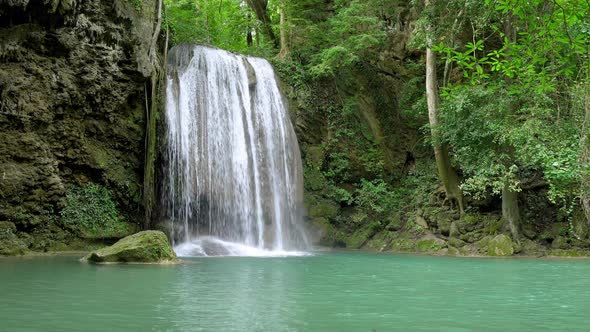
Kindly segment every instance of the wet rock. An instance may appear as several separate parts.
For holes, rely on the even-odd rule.
[[[162,231],[143,231],[119,240],[114,245],[92,252],[81,260],[93,263],[156,263],[161,264],[174,263],[178,261],[176,255],[171,247],[167,237]]]

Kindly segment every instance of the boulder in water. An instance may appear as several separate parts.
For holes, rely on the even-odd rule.
[[[170,245],[167,237],[162,231],[144,231],[128,236],[120,240],[111,246],[92,252],[81,260],[93,263],[154,263],[161,264],[174,263],[178,262],[176,255]]]

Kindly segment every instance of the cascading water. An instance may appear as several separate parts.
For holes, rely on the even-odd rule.
[[[299,148],[284,100],[279,90],[272,66],[264,59],[236,55],[225,51],[204,46],[180,45],[170,51],[168,67],[166,117],[166,146],[163,195],[164,218],[170,222],[175,249],[180,256],[205,255],[282,255],[307,249],[308,242],[302,226],[302,168]]]

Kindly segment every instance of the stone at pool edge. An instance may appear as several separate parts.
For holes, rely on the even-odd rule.
[[[111,246],[94,251],[80,260],[84,262],[95,263],[139,263],[164,264],[177,263],[179,261],[170,244],[167,237],[163,232],[150,230],[151,231],[143,231],[126,237],[120,240]]]

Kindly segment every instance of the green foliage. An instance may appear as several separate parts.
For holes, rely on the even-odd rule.
[[[483,196],[489,191],[498,194],[507,182],[513,190],[519,191],[522,183],[532,173],[542,173],[550,186],[548,199],[571,212],[572,204],[579,192],[583,169],[580,165],[580,145],[581,113],[573,107],[576,94],[568,95],[577,85],[577,81],[588,76],[584,67],[590,43],[590,31],[587,19],[588,3],[581,1],[556,1],[486,0],[482,7],[495,13],[485,25],[472,31],[472,41],[458,46],[454,40],[445,40],[439,35],[440,42],[432,48],[442,54],[448,66],[455,66],[464,76],[443,88],[442,132],[446,141],[453,149],[455,159],[465,176],[462,187],[465,193],[477,197]]]
[[[384,27],[376,14],[373,1],[365,1],[353,0],[351,1],[338,1],[336,5],[336,14],[326,22],[327,31],[323,31],[324,35],[322,40],[328,45],[323,45],[322,50],[312,56],[312,65],[309,72],[315,77],[334,76],[339,69],[351,67],[360,62],[366,62],[374,59],[379,49],[384,43],[385,36]]]
[[[360,187],[356,191],[355,202],[361,207],[366,208],[379,214],[393,211],[400,199],[399,192],[390,190],[392,189],[381,179],[370,181],[368,181],[362,178]]]
[[[113,230],[119,227],[122,222],[120,215],[108,189],[96,184],[90,184],[84,187],[72,187],[68,192],[66,196],[66,203],[64,208],[61,212],[61,222],[65,227],[81,234],[87,232],[95,232],[101,230]]]
[[[166,21],[172,33],[172,44],[194,42],[212,45],[228,50],[242,53],[269,56],[269,46],[266,41],[261,40],[255,33],[260,30],[260,23],[256,19],[254,13],[240,0],[227,0],[223,1],[213,0],[165,0],[166,8]],[[252,34],[254,39],[257,39],[252,47],[248,47],[247,38],[248,33]]]
[[[142,1],[143,0],[130,0],[131,2],[137,10],[140,10],[141,9]]]

